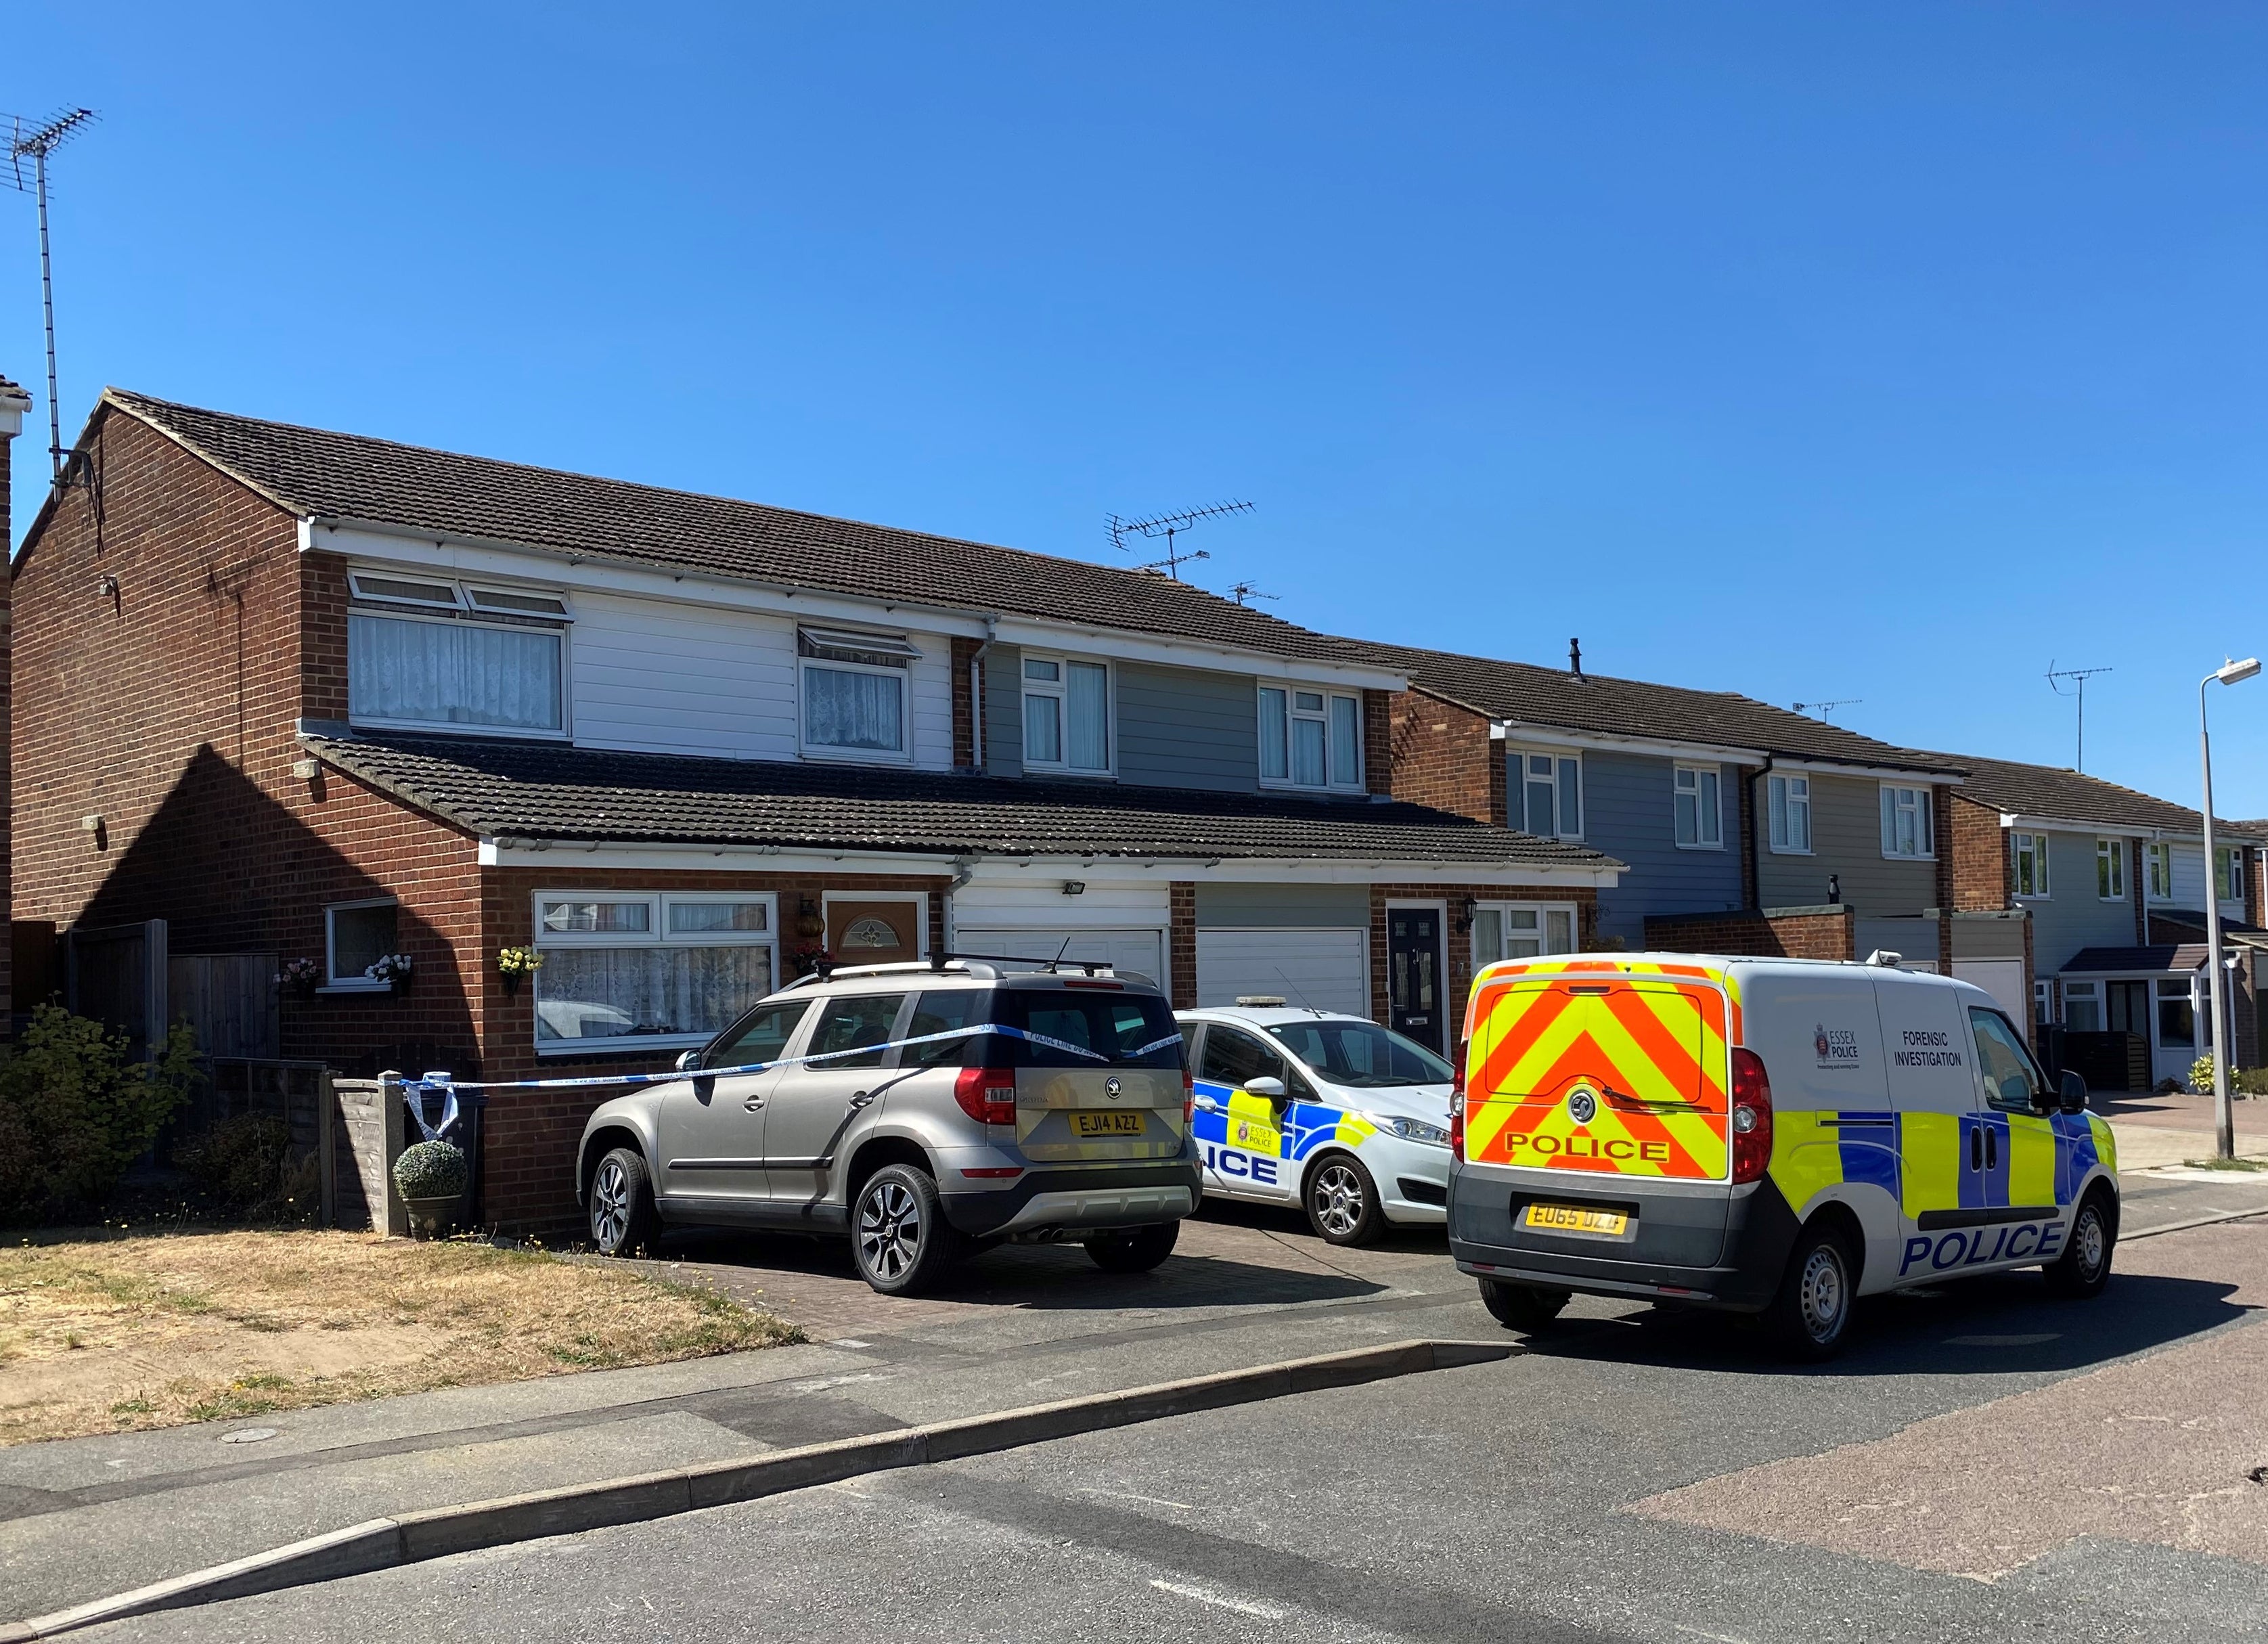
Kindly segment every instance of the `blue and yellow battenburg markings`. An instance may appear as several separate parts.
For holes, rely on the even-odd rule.
[[[1191,1131],[1200,1147],[1205,1167],[1225,1179],[1247,1181],[1260,1187],[1280,1187],[1289,1184],[1283,1165],[1305,1161],[1318,1146],[1332,1143],[1352,1146],[1377,1132],[1376,1125],[1343,1109],[1312,1102],[1294,1101],[1279,1115],[1270,1100],[1226,1084],[1198,1080],[1192,1084],[1195,1095],[1210,1098],[1218,1105],[1211,1110],[1197,1110]]]

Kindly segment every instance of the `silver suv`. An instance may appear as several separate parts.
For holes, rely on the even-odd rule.
[[[1167,1000],[1145,979],[1081,965],[1035,974],[973,959],[836,969],[765,998],[705,1047],[680,1059],[685,1076],[607,1101],[588,1119],[578,1156],[577,1190],[598,1250],[617,1255],[647,1245],[665,1224],[848,1231],[859,1273],[883,1294],[917,1293],[959,1257],[1002,1241],[1080,1242],[1106,1272],[1147,1272],[1166,1259],[1201,1190],[1182,1041]],[[704,1075],[701,1070],[784,1061],[763,1073]]]

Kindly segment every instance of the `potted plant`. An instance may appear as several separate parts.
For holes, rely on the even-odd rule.
[[[413,960],[409,955],[398,953],[382,955],[365,969],[364,976],[371,979],[388,984],[396,993],[406,992],[413,971]]]
[[[543,954],[532,947],[505,947],[497,955],[497,968],[506,997],[516,997],[523,980],[541,968],[544,962]]]
[[[463,1152],[449,1141],[436,1139],[418,1142],[406,1148],[393,1165],[393,1177],[407,1208],[413,1233],[426,1237],[442,1237],[448,1232],[468,1182],[468,1161]]]
[[[312,998],[321,982],[321,968],[315,960],[304,957],[295,957],[284,961],[275,977],[275,982],[279,988],[300,999]]]

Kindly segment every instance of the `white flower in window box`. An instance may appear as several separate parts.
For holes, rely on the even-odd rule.
[[[365,969],[364,974],[368,979],[389,984],[398,992],[407,989],[415,966],[411,955],[398,953],[383,955]]]

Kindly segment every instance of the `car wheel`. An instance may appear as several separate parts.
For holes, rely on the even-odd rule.
[[[1106,1272],[1119,1274],[1134,1274],[1150,1272],[1159,1266],[1172,1252],[1177,1242],[1179,1222],[1169,1222],[1122,1232],[1116,1232],[1086,1241],[1085,1248],[1095,1264]]]
[[[1334,1153],[1319,1161],[1308,1176],[1303,1198],[1308,1218],[1314,1230],[1330,1244],[1352,1246],[1366,1243],[1376,1236],[1384,1222],[1374,1181],[1365,1166],[1351,1154]]]
[[[2116,1238],[2116,1220],[2107,1192],[2097,1187],[2084,1198],[2075,1216],[2064,1251],[2043,1269],[2047,1286],[2052,1294],[2071,1298],[2092,1298],[2105,1289],[2110,1274]]]
[[[1800,1233],[1777,1294],[1764,1313],[1764,1327],[1784,1355],[1797,1361],[1817,1362],[1834,1358],[1843,1348],[1855,1297],[1855,1265],[1842,1235],[1830,1227],[1814,1225]]]
[[[925,1170],[896,1163],[880,1169],[863,1184],[852,1209],[850,1231],[854,1258],[860,1275],[878,1293],[895,1295],[917,1294],[931,1286],[960,1253],[960,1240],[944,1218],[934,1180]]]
[[[1529,1334],[1544,1329],[1555,1320],[1570,1299],[1570,1292],[1482,1279],[1479,1283],[1482,1301],[1498,1323],[1507,1329]]]
[[[589,1227],[593,1245],[601,1254],[614,1257],[638,1251],[653,1242],[658,1227],[646,1164],[639,1152],[619,1146],[605,1154],[593,1176],[588,1197]]]

